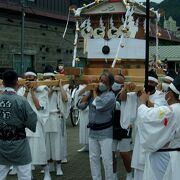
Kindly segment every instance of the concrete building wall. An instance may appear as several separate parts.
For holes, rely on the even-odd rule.
[[[50,64],[56,67],[58,59],[62,59],[66,65],[71,65],[72,58],[73,52],[74,30],[75,28],[74,23],[70,23],[65,39],[62,38],[66,22],[57,21],[53,21],[52,19],[33,17],[25,17],[25,38],[24,47],[25,61],[27,56],[31,56],[32,61],[34,66],[37,71],[41,71],[45,64]],[[0,67],[16,67],[17,65],[16,60],[20,58],[21,48],[21,15],[13,15],[9,16],[8,12],[6,13],[0,14]]]
[[[62,59],[66,66],[71,66],[73,53],[74,44],[74,36],[75,26],[73,22],[73,18],[71,15],[67,33],[65,39],[61,39],[65,28],[67,16],[68,16],[69,6],[75,4],[73,5],[79,6],[85,2],[90,2],[87,0],[36,0],[31,2],[30,0],[24,0],[24,6],[26,14],[25,21],[25,28],[24,57],[23,61],[24,63],[22,66],[21,55],[21,0],[8,0],[8,1],[0,0],[0,70],[8,67],[12,68],[13,66],[20,74],[29,66],[33,66],[37,71],[41,71],[46,64],[50,64],[56,66],[58,60]],[[83,49],[82,48],[78,49],[77,57],[85,57],[82,53]]]

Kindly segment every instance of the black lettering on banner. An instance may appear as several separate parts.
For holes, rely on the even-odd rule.
[[[4,119],[10,119],[11,115],[10,109],[12,104],[11,103],[9,100],[2,100],[0,103],[0,108],[2,108],[0,111],[0,117]]]

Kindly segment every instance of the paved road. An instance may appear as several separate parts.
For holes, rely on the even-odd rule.
[[[67,123],[68,141],[68,163],[62,165],[62,169],[64,173],[64,175],[62,176],[56,176],[55,173],[52,173],[52,180],[91,180],[90,168],[89,164],[88,153],[86,152],[82,152],[80,153],[76,151],[82,147],[83,146],[79,145],[79,127],[72,127],[71,123],[70,125],[70,121],[69,119]],[[125,171],[123,165],[122,167],[122,162],[120,158],[119,157],[118,164],[118,176],[120,179],[121,180],[125,180]],[[40,168],[36,168],[35,172],[34,170],[33,172],[34,180],[43,180],[43,176],[40,172]],[[18,178],[15,176],[8,176],[7,180],[15,180]]]

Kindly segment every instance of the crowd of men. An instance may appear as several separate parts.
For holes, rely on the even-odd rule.
[[[162,83],[159,83],[157,74],[153,71],[149,71],[147,91],[135,92],[136,86],[134,83],[125,83],[125,79],[122,74],[114,75],[108,72],[102,73],[99,79],[99,83],[92,90],[88,85],[82,84],[75,92],[75,104],[79,110],[80,126],[80,144],[84,144],[84,147],[77,151],[89,151],[89,158],[92,180],[101,180],[101,159],[103,164],[106,180],[118,180],[116,161],[119,153],[123,161],[124,166],[127,172],[127,176],[126,180],[176,180],[180,177],[180,172],[178,170],[180,159],[180,77],[170,71],[164,79]],[[50,172],[55,170],[57,176],[64,175],[60,165],[67,157],[67,143],[66,120],[69,116],[71,105],[71,92],[69,84],[63,85],[60,79],[58,86],[49,86],[43,85],[36,87],[31,87],[31,81],[37,81],[37,75],[33,69],[28,69],[24,76],[27,82],[22,86],[18,86],[18,77],[15,71],[9,70],[3,74],[3,85],[0,95],[0,176],[2,180],[5,180],[11,166],[17,171],[18,180],[32,180],[32,169],[41,164],[44,175],[44,180],[51,180],[51,176]],[[45,81],[55,80],[55,74],[52,66],[46,66],[44,70],[43,79]]]

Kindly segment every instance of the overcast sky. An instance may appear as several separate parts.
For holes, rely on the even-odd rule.
[[[159,3],[163,1],[164,0],[149,0],[157,3]],[[146,0],[136,0],[139,2],[144,2]]]

